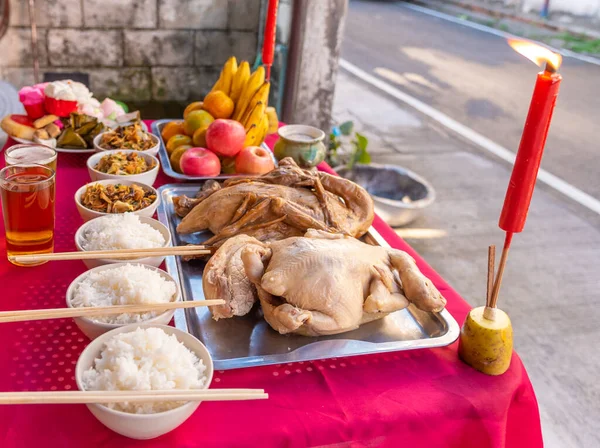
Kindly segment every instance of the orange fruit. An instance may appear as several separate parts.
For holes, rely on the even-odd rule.
[[[163,141],[167,142],[173,135],[180,134],[184,134],[183,125],[183,121],[171,121],[164,126],[161,134]]]
[[[181,158],[186,151],[192,147],[189,145],[181,145],[174,150],[170,156],[170,160],[171,166],[173,170],[179,173],[183,173],[180,166],[180,162]]]
[[[189,114],[191,112],[195,110],[201,110],[203,106],[203,102],[201,101],[197,101],[190,103],[185,109],[183,115],[184,120]]]
[[[167,142],[166,146],[167,152],[170,156],[176,148],[182,145],[189,145],[192,143],[192,139],[189,136],[180,134],[176,134],[171,137]]]
[[[214,120],[213,116],[205,110],[195,110],[190,112],[187,116],[184,121],[184,128],[185,134],[191,137],[198,128],[204,127],[208,127]]]
[[[196,130],[193,135],[192,140],[194,146],[199,147],[206,148],[206,139],[205,137],[208,126],[204,126]]]
[[[220,118],[225,119],[229,118],[233,113],[234,109],[234,105],[233,100],[227,96],[223,91],[218,90],[208,94],[204,100],[203,108],[207,111],[216,119]]]

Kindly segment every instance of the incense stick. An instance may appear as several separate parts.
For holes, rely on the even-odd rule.
[[[491,297],[490,307],[494,308],[496,307],[503,276],[504,271],[513,234],[512,232],[507,232],[506,235],[499,266],[492,293],[492,299]]]
[[[491,306],[492,290],[493,290],[495,269],[495,252],[496,246],[491,244],[488,248],[488,259],[487,282],[487,287],[486,304],[487,308]]]

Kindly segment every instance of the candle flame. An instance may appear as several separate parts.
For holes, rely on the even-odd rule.
[[[555,72],[559,67],[561,65],[562,59],[561,55],[552,51],[545,47],[526,41],[514,39],[508,39],[508,43],[514,50],[539,66],[541,66],[545,63],[549,64]]]

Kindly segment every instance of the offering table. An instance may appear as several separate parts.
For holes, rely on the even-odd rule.
[[[137,441],[125,438],[107,429],[82,405],[20,405],[0,407],[0,445],[4,447],[41,446],[77,447],[82,446],[318,446],[334,444],[350,447],[353,443],[368,446],[487,447],[542,447],[539,412],[533,389],[521,360],[514,353],[509,370],[502,376],[494,377],[481,374],[460,361],[455,343],[448,347],[313,361],[215,372],[213,386],[221,388],[264,388],[270,399],[262,401],[203,403],[191,418],[171,433],[153,440]],[[77,328],[71,318],[4,324],[0,324],[0,337],[3,342],[0,352],[0,387],[1,391],[76,390],[73,374],[78,356],[89,341]],[[51,262],[35,268],[22,268],[11,265],[3,254],[0,258],[1,310],[65,307],[65,292],[71,281],[86,269],[81,261]],[[86,155],[59,154],[57,179],[55,251],[75,251],[73,235],[82,223],[73,200],[74,191],[90,180],[85,165]],[[389,227],[377,217],[373,225],[392,247],[404,250],[413,256],[422,272],[431,279],[447,300],[447,310],[462,324],[470,306]],[[155,187],[172,182],[162,172],[155,183]],[[0,253],[5,254],[6,242],[3,231],[0,240]],[[272,135],[266,142],[273,147]]]

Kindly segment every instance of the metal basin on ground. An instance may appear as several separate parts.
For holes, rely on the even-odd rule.
[[[399,166],[370,164],[368,165],[356,165],[350,170],[344,167],[335,168],[340,175],[353,181],[364,187],[373,197],[376,213],[391,226],[404,226],[416,219],[424,209],[433,203],[435,199],[435,191],[429,182],[413,172]]]

